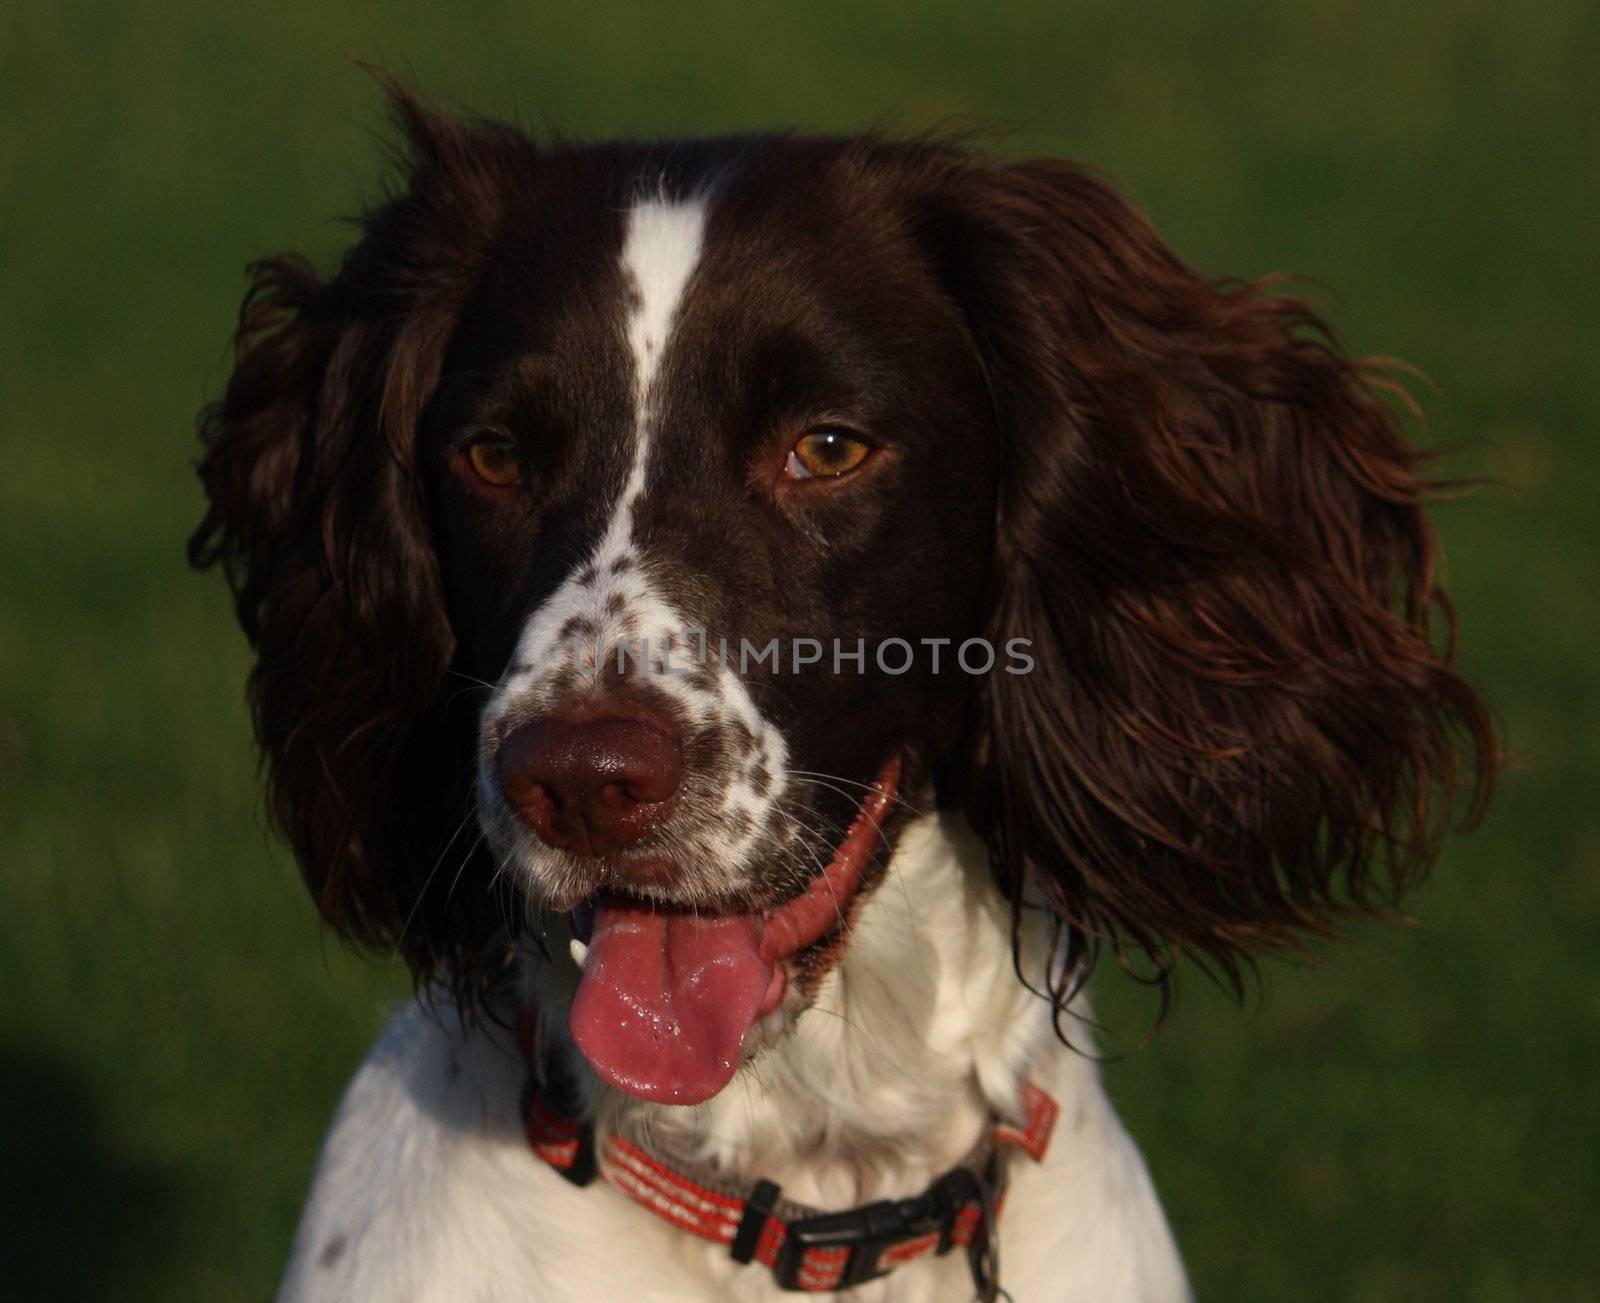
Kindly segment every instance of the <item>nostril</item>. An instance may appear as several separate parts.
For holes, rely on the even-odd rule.
[[[587,854],[601,854],[641,839],[664,817],[666,804],[677,791],[683,775],[678,739],[657,723],[630,716],[613,715],[578,720],[544,717],[520,726],[507,735],[498,756],[498,779],[508,801],[533,831],[549,844]]]
[[[663,735],[630,752],[617,766],[615,780],[605,784],[602,790],[608,800],[620,805],[658,803],[670,799],[676,792],[681,781],[681,764],[676,743]]]

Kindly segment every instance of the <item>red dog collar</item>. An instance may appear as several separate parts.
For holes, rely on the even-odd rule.
[[[586,1186],[599,1176],[667,1222],[727,1248],[735,1262],[763,1262],[783,1289],[811,1292],[837,1291],[879,1277],[907,1261],[959,1247],[966,1251],[980,1300],[995,1297],[993,1225],[1004,1199],[1006,1150],[1017,1148],[1038,1162],[1047,1150],[1059,1107],[1044,1090],[1025,1082],[1020,1091],[1021,1126],[996,1119],[971,1152],[921,1194],[910,1199],[888,1200],[837,1212],[825,1212],[781,1198],[779,1187],[768,1179],[737,1185],[715,1170],[670,1167],[614,1133],[597,1149],[591,1124],[571,1118],[541,1091],[534,1061],[535,1027],[530,1015],[519,1017],[519,1040],[530,1068],[523,1099],[525,1134],[534,1153],[576,1185]]]

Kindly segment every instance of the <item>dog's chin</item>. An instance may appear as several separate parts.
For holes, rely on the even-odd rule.
[[[547,900],[546,907],[566,905],[581,973],[568,1020],[573,1039],[603,1082],[637,1097],[659,1103],[695,1105],[721,1092],[746,1056],[778,1035],[814,996],[817,984],[841,953],[857,904],[880,876],[892,843],[886,830],[899,787],[902,761],[896,757],[883,766],[825,867],[791,897],[771,904],[731,902],[715,911],[665,903],[635,890],[603,888],[579,902]]]

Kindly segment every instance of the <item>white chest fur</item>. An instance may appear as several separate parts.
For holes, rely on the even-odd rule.
[[[1046,1005],[1023,988],[1013,973],[1006,908],[988,882],[981,851],[958,819],[922,819],[903,833],[887,878],[864,906],[845,954],[791,1034],[762,1053],[715,1099],[693,1109],[651,1105],[608,1091],[599,1096],[598,1124],[645,1138],[661,1155],[777,1180],[790,1199],[828,1208],[917,1193],[969,1149],[992,1108],[1010,1109],[1025,1071],[1053,1094],[1063,1111],[1045,1163],[1016,1158],[1000,1234],[1002,1283],[1016,1301],[1170,1302],[1189,1298],[1179,1259],[1139,1155],[1115,1118],[1091,1061],[1054,1044]],[[327,1141],[280,1296],[284,1300],[693,1300],[782,1298],[766,1268],[733,1264],[723,1249],[675,1229],[601,1182],[579,1191],[533,1156],[522,1138],[517,1101],[524,1068],[508,1037],[489,1028],[459,1033],[448,1011],[434,1018],[413,1004],[398,1015],[351,1083]],[[969,1299],[972,1284],[960,1254],[915,1262],[840,1297],[855,1303]],[[1036,974],[1044,962],[1043,937],[1029,936],[1023,954]],[[559,976],[543,996],[559,1001]]]

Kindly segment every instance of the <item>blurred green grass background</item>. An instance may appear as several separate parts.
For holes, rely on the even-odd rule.
[[[185,572],[181,544],[201,505],[190,469],[194,412],[225,380],[227,337],[249,257],[288,246],[334,257],[382,157],[379,94],[346,53],[408,71],[447,104],[585,135],[797,126],[825,128],[1003,125],[1005,152],[1073,154],[1109,169],[1190,261],[1215,274],[1306,273],[1351,347],[1404,357],[1431,376],[1429,440],[1469,449],[1454,465],[1502,483],[1441,508],[1467,666],[1486,684],[1516,760],[1487,826],[1451,847],[1410,928],[1368,929],[1311,962],[1268,966],[1266,990],[1241,1010],[1196,979],[1154,1043],[1108,1068],[1109,1083],[1150,1160],[1203,1301],[1600,1299],[1600,881],[1597,468],[1600,157],[1600,22],[1583,0],[1364,7],[1349,3],[844,3],[352,5],[49,4],[28,0],[0,15],[0,1044],[0,1279],[10,1297],[262,1298],[272,1290],[319,1138],[342,1084],[406,981],[393,963],[355,958],[319,932],[287,857],[264,832],[240,689],[248,662],[218,583]],[[1096,984],[1121,1048],[1137,1043],[1151,1011],[1139,990],[1109,971]]]

